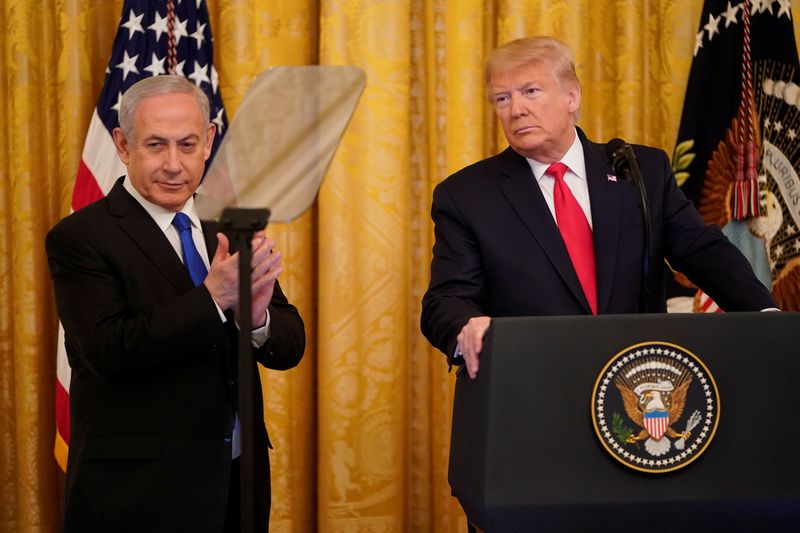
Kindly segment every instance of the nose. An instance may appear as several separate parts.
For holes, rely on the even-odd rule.
[[[510,112],[512,117],[516,118],[527,114],[527,110],[524,104],[524,100],[520,94],[512,93],[510,97]]]
[[[171,145],[166,152],[163,164],[163,169],[168,172],[174,174],[179,173],[181,168],[180,159],[180,155],[178,147],[175,145]]]

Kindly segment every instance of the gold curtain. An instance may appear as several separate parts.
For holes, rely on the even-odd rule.
[[[544,33],[558,35],[573,46],[583,91],[580,125],[597,141],[617,136],[672,151],[703,0],[328,0],[208,0],[222,90],[229,115],[233,117],[249,83],[266,66],[282,64],[355,64],[367,71],[368,85],[313,209],[294,224],[269,229],[285,255],[282,283],[306,320],[309,342],[304,362],[291,372],[263,372],[267,418],[273,439],[273,532],[327,532],[464,531],[465,522],[446,482],[453,376],[447,374],[443,356],[430,348],[419,332],[420,299],[428,281],[432,230],[428,213],[432,188],[450,172],[499,150],[505,144],[483,96],[482,62],[487,50],[514,37]],[[4,129],[0,145],[0,467],[0,531],[54,531],[57,527],[62,480],[53,457],[56,317],[43,247],[45,231],[68,212],[72,186],[91,112],[99,94],[122,3],[87,0],[0,0],[0,117]]]

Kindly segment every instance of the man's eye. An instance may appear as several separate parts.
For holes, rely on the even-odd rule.
[[[499,107],[501,107],[505,105],[507,105],[510,100],[510,98],[506,95],[496,95],[494,98],[494,104]]]
[[[190,150],[194,150],[197,145],[196,143],[190,142],[184,142],[186,143],[181,143],[181,147],[185,150],[190,151]]]
[[[539,91],[539,89],[535,87],[530,87],[524,90],[524,92],[525,96],[528,97],[536,95]]]

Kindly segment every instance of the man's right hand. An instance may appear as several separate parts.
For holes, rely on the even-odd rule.
[[[464,359],[467,371],[471,379],[475,378],[477,374],[479,366],[479,355],[483,346],[483,339],[487,331],[490,324],[491,318],[487,316],[472,317],[463,328],[457,337],[457,348]]]
[[[273,251],[275,243],[260,231],[253,236],[252,251],[252,265],[251,279],[252,283],[253,325],[260,328],[265,323],[267,308],[271,300],[276,279],[282,273],[281,254]],[[207,276],[203,282],[215,302],[223,311],[232,309],[238,314],[239,293],[238,288],[239,283],[238,270],[239,253],[229,254],[229,239],[222,233],[217,233],[218,245]]]
[[[224,311],[229,309],[238,303],[238,254],[229,254],[229,239],[222,233],[217,233],[218,245],[207,276],[204,281],[205,286],[218,306]]]

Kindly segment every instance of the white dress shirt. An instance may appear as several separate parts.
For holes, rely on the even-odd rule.
[[[560,161],[568,167],[568,171],[564,174],[564,179],[570,190],[582,209],[591,228],[593,227],[586,169],[583,148],[575,131],[575,140]],[[555,178],[545,173],[550,165],[549,163],[541,163],[530,158],[526,158],[553,217],[556,221],[554,202],[554,190]]]
[[[136,199],[164,233],[179,258],[183,262],[182,248],[179,231],[171,224],[176,214],[145,199],[135,188],[128,177],[126,176],[123,183],[124,188]],[[191,222],[192,237],[199,254],[208,270],[210,270],[210,264],[208,253],[199,218],[194,203],[194,197],[191,196],[180,211],[188,216]],[[270,316],[268,311],[265,325],[252,331],[252,341],[254,346],[258,348],[264,345],[269,337]],[[232,439],[232,457],[235,458],[241,455],[241,425],[236,411]],[[227,321],[222,309],[214,302],[223,323]]]

